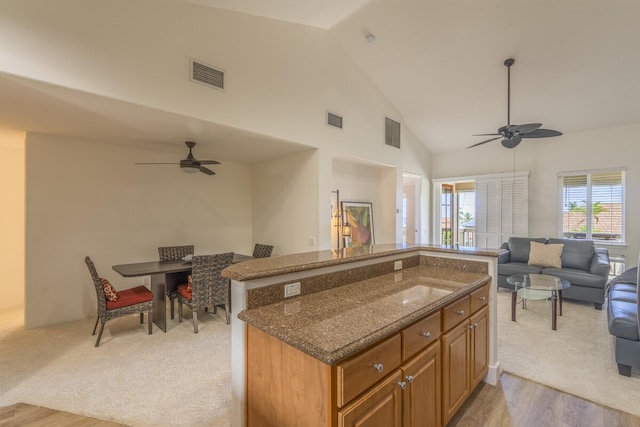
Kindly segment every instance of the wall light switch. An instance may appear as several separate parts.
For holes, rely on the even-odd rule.
[[[293,283],[285,285],[284,290],[284,297],[286,298],[298,295],[300,294],[300,282],[295,282],[297,283]]]

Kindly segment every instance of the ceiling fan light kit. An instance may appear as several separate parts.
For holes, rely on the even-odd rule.
[[[165,164],[178,164],[182,170],[186,173],[192,174],[197,172],[201,172],[209,175],[213,175],[216,173],[202,165],[207,165],[220,164],[220,162],[213,160],[198,160],[193,156],[192,151],[193,147],[195,147],[196,143],[192,141],[185,141],[185,145],[189,148],[189,152],[186,158],[182,160],[178,163],[135,163],[136,165]]]
[[[472,145],[466,148],[472,148],[495,140],[502,139],[501,144],[506,148],[512,149],[519,145],[523,138],[543,138],[563,135],[559,131],[541,128],[542,123],[532,123],[520,125],[512,125],[510,122],[510,71],[511,67],[516,61],[512,58],[504,60],[504,64],[507,68],[508,73],[507,98],[507,125],[500,127],[496,133],[488,134],[477,134],[473,136],[494,136],[494,137]]]

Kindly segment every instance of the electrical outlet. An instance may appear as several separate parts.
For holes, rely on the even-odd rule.
[[[398,270],[402,269],[402,260],[399,260],[394,262],[394,270]]]
[[[286,298],[298,295],[300,294],[300,282],[295,282],[297,283],[293,283],[285,285],[284,290],[284,297]]]

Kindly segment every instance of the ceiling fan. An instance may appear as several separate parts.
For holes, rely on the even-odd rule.
[[[488,134],[478,134],[473,136],[496,136],[493,138],[487,139],[466,148],[472,148],[502,138],[501,142],[504,147],[512,149],[516,147],[521,142],[523,138],[542,138],[558,136],[562,135],[562,132],[548,129],[541,129],[542,123],[533,123],[518,125],[514,125],[510,124],[510,67],[515,63],[515,59],[509,58],[503,62],[508,70],[508,94],[507,125],[500,127],[496,133]]]
[[[137,165],[164,164],[179,164],[183,171],[190,173],[195,173],[199,171],[204,173],[208,175],[213,175],[216,173],[211,170],[201,165],[205,165],[220,164],[220,162],[213,160],[198,160],[194,157],[192,153],[192,148],[197,144],[192,141],[185,141],[186,146],[189,148],[189,152],[186,158],[182,160],[178,163],[134,163]]]

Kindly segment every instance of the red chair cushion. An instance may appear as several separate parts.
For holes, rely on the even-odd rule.
[[[177,293],[181,295],[188,300],[192,300],[192,289],[189,289],[188,284],[182,284],[177,286]]]
[[[106,309],[114,309],[132,305],[149,301],[153,301],[153,293],[143,286],[140,286],[133,288],[119,291],[118,294],[119,297],[117,301],[106,301]]]
[[[107,279],[101,278],[100,279],[103,286],[103,290],[107,301],[117,301],[119,297],[118,293],[112,285]]]

